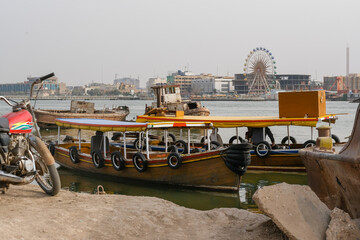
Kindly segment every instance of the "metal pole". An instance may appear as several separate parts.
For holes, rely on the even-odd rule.
[[[265,141],[266,140],[265,129],[264,127],[263,129],[263,141]]]
[[[126,161],[126,133],[124,130],[123,135],[124,152],[124,158]]]
[[[60,144],[60,126],[58,126],[58,144]]]
[[[81,129],[78,129],[78,133],[79,145],[79,151],[81,151]]]
[[[190,128],[188,128],[188,155],[190,152],[190,139],[191,141],[190,136]]]
[[[238,127],[236,127],[236,141],[238,145],[239,143],[239,136]]]
[[[166,129],[164,129],[164,133],[165,147],[165,152],[167,152],[168,144],[167,135],[168,137],[168,130]]]
[[[107,151],[106,146],[106,134],[103,134],[103,150],[104,148],[103,155],[105,159],[106,157],[106,149]]]
[[[207,132],[208,136],[207,139],[208,151],[210,151],[210,129],[208,129]]]
[[[147,158],[149,161],[149,138],[148,129],[146,129],[146,152]]]
[[[290,145],[290,138],[289,129],[289,125],[287,125],[287,131],[288,143],[289,147]]]

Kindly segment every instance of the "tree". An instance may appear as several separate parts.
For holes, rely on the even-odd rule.
[[[84,95],[85,91],[84,88],[74,88],[71,93],[71,95],[76,96],[80,96]]]
[[[103,91],[102,91],[99,89],[92,89],[86,92],[91,96],[100,96],[104,94]]]

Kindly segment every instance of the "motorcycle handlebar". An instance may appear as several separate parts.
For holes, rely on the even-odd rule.
[[[15,103],[11,103],[6,97],[2,96],[0,96],[0,100],[4,100],[8,105],[14,107],[18,105]]]
[[[30,91],[30,98],[32,97],[32,93],[33,87],[34,85],[40,83],[45,80],[54,76],[56,75],[53,73],[49,73],[51,74],[48,74],[44,76],[38,78],[32,83]],[[13,103],[9,101],[6,97],[2,96],[0,96],[0,100],[4,100],[9,106],[16,107],[20,105],[18,104],[22,105],[20,103],[16,103],[16,102]],[[26,104],[26,101],[23,101],[23,104]]]
[[[41,82],[51,77],[55,76],[54,72],[52,73],[51,73],[39,78],[39,79]]]
[[[32,83],[30,90],[30,99],[32,98],[32,94],[33,88],[35,84],[38,84],[47,79],[56,75],[53,73],[55,72],[51,73],[39,78],[35,81]]]

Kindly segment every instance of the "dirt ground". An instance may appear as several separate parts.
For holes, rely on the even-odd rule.
[[[265,215],[252,213],[248,211],[232,208],[222,208],[204,211],[185,208],[168,201],[152,197],[139,197],[120,195],[93,195],[85,193],[77,193],[63,190],[55,197],[48,196],[36,185],[15,186],[11,185],[8,191],[0,196],[0,210],[1,214],[0,221],[0,239],[246,239],[283,239],[284,237],[278,228]]]

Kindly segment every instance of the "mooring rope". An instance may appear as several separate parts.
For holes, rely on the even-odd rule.
[[[106,194],[105,190],[104,192],[104,187],[102,185],[98,185],[97,187],[97,191],[96,194],[98,195],[102,194]]]

